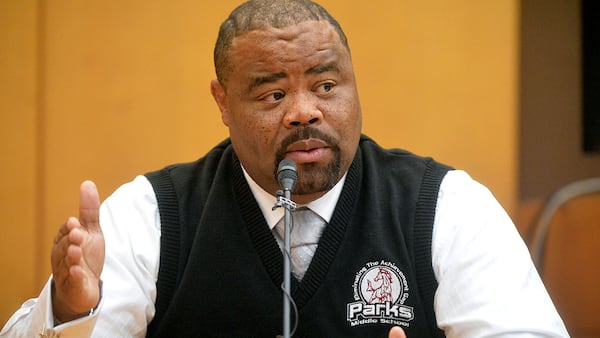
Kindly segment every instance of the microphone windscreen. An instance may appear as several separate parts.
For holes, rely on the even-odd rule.
[[[279,164],[277,172],[277,179],[280,186],[284,189],[292,190],[295,183],[298,178],[296,165],[293,161],[288,159],[283,159]]]

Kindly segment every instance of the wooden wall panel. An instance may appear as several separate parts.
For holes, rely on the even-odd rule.
[[[388,147],[402,147],[434,158],[465,170],[490,188],[508,210],[514,211],[517,203],[515,196],[518,182],[516,174],[518,159],[517,119],[518,25],[518,1],[462,1],[389,1],[375,10],[371,2],[363,2],[356,8],[347,8],[346,27],[350,39],[363,107],[364,130]],[[374,15],[365,15],[376,10]]]
[[[581,23],[581,1],[565,1],[521,0],[521,21],[520,120],[520,154],[521,158],[518,173],[521,180],[518,197],[523,201],[546,197],[562,186],[577,180],[600,175],[600,153],[584,153],[582,145],[583,125],[583,76]]]
[[[79,183],[86,178],[96,181],[103,199],[121,184],[132,179],[137,175],[173,162],[188,161],[197,158],[227,134],[220,122],[220,116],[209,92],[209,82],[213,77],[211,58],[212,45],[219,19],[228,9],[222,8],[213,15],[209,15],[199,1],[147,2],[131,1],[54,1],[47,7],[46,50],[46,94],[44,104],[47,116],[47,130],[44,141],[47,170],[44,174],[46,210],[45,238],[52,238],[56,227],[69,215],[76,215]],[[46,240],[48,251],[52,242]]]
[[[36,176],[37,114],[36,85],[36,30],[37,10],[35,1],[0,1],[0,167],[0,263],[0,324],[4,322],[12,312],[16,310],[25,299],[35,296],[37,292],[34,283],[40,262],[36,260],[39,249],[38,235],[40,229],[38,221]]]

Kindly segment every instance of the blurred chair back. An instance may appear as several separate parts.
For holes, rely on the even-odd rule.
[[[600,177],[573,182],[557,190],[543,205],[537,221],[533,226],[533,236],[530,246],[533,260],[550,294],[566,324],[573,338],[600,337]]]

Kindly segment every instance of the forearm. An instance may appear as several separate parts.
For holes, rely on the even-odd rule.
[[[143,337],[148,323],[153,319],[160,248],[160,227],[156,200],[151,186],[145,178],[141,176],[132,182],[123,186],[105,201],[105,205],[101,209],[102,225],[108,247],[104,268],[101,277],[103,282],[101,288],[102,297],[94,313],[56,326],[52,309],[51,290],[51,279],[45,286],[38,298],[28,300],[10,319],[0,333],[0,337],[37,337],[41,332],[52,338],[53,332],[60,333],[60,337],[89,337],[94,335],[116,337]]]

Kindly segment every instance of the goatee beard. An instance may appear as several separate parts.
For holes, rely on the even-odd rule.
[[[310,138],[319,139],[327,143],[334,155],[333,159],[324,165],[313,163],[302,164],[298,166],[298,179],[294,189],[293,194],[298,195],[314,194],[320,192],[325,192],[333,188],[340,178],[341,166],[341,152],[337,141],[332,137],[318,130],[311,127],[301,127],[283,140],[276,154],[273,173],[275,178],[277,177],[277,169],[280,161],[284,159],[288,146],[295,142]]]

